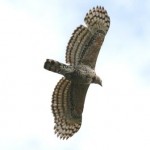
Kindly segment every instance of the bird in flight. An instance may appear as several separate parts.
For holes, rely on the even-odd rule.
[[[86,94],[90,84],[94,83],[98,84],[102,86],[102,82],[101,78],[97,75],[95,71],[95,67],[98,55],[103,42],[110,25],[110,18],[107,13],[104,7],[98,6],[90,10],[86,15],[84,19],[86,26],[82,25],[78,26],[72,35],[68,43],[66,51],[66,64],[50,59],[47,59],[44,64],[44,68],[50,71],[63,75],[63,76],[57,84],[54,90],[52,97],[52,106],[51,104],[55,124],[54,128],[55,132],[59,137],[63,139],[67,139],[71,137],[80,129],[82,121],[82,116],[84,105]]]

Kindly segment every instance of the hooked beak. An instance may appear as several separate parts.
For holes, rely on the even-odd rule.
[[[103,84],[102,86],[102,80],[100,80],[99,84],[102,88]]]

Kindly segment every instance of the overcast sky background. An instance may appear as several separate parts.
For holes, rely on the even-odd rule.
[[[146,1],[136,0],[76,0],[74,1],[68,0],[0,0],[0,92],[0,150],[85,150],[89,149],[98,150],[150,150],[150,35],[150,2]],[[103,80],[103,87],[96,85],[91,85],[86,96],[85,107],[83,115],[83,121],[81,129],[71,138],[66,141],[59,140],[53,132],[53,117],[50,106],[51,104],[51,96],[54,88],[61,76],[44,70],[43,66],[45,59],[50,58],[65,62],[65,52],[68,41],[74,29],[81,24],[84,24],[83,19],[91,7],[101,5],[106,8],[111,19],[111,25],[102,47],[96,66],[96,72],[100,75]]]

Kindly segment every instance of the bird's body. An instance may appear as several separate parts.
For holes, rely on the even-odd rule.
[[[95,80],[97,76],[96,75],[95,71],[90,67],[86,65],[80,65],[74,66],[66,65],[54,60],[48,59],[47,58],[46,64],[45,62],[44,68],[48,69],[46,70],[50,70],[52,71],[63,75],[67,79],[77,84],[77,83],[80,84],[85,84],[96,83]]]
[[[85,99],[86,93],[90,84],[94,83],[102,85],[102,81],[99,76],[96,75],[95,70],[96,61],[102,44],[104,40],[106,34],[109,28],[110,19],[106,11],[103,7],[96,7],[89,11],[86,16],[84,20],[87,26],[80,25],[74,32],[68,44],[66,52],[66,62],[70,64],[67,65],[51,59],[47,59],[44,65],[44,69],[58,73],[64,76],[57,84],[54,90],[52,98],[52,110],[54,115],[55,121],[55,128],[54,126],[55,132],[60,138],[67,139],[79,130],[82,120],[82,114],[84,106]]]

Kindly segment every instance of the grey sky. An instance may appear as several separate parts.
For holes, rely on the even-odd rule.
[[[92,0],[75,0],[77,1],[64,0],[60,1],[56,0],[32,0],[34,1],[27,0],[23,1],[19,0],[12,1],[6,0],[0,0],[0,66],[1,70],[0,87],[1,92],[0,97],[0,149],[5,150],[63,150],[84,150],[88,149],[103,150],[133,150],[150,149],[150,69],[150,44],[149,40],[150,30],[150,2],[137,0],[110,0],[106,1]],[[61,76],[47,71],[43,69],[45,59],[50,58],[65,62],[65,52],[68,41],[73,31],[79,24],[84,24],[83,20],[89,9],[100,4],[105,7],[111,19],[111,25],[102,47],[96,66],[96,72],[100,75],[103,80],[103,86],[102,88],[97,85],[91,85],[86,96],[85,107],[83,115],[83,121],[81,129],[72,138],[67,141],[58,140],[53,131],[53,116],[51,112],[51,96],[54,88]]]

